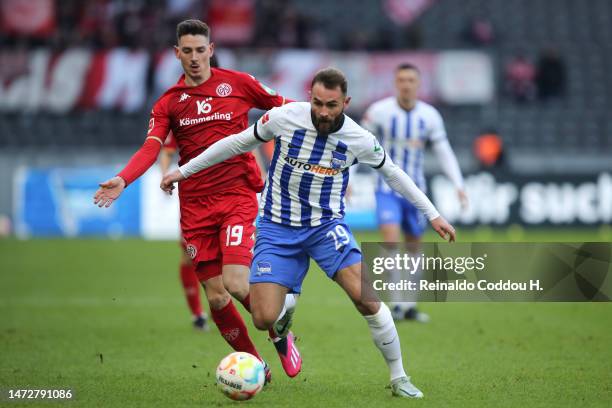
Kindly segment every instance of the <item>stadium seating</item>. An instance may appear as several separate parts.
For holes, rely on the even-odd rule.
[[[519,107],[500,91],[495,121],[490,123],[474,121],[463,123],[467,119],[458,108],[445,106],[442,110],[449,132],[457,144],[461,145],[467,142],[485,126],[496,127],[508,145],[514,149],[527,150],[540,147],[548,151],[567,151],[596,152],[610,147],[610,140],[612,136],[612,112],[609,108],[609,96],[612,89],[612,79],[607,74],[612,67],[612,49],[609,44],[612,37],[612,4],[607,0],[594,0],[587,2],[577,2],[569,0],[520,0],[509,2],[502,0],[469,0],[460,2],[441,0],[425,13],[418,22],[423,32],[424,47],[436,49],[462,48],[468,46],[461,34],[470,18],[474,16],[484,17],[492,23],[496,34],[496,40],[489,50],[496,59],[500,85],[503,79],[503,63],[520,51],[535,62],[541,49],[552,45],[558,49],[566,64],[567,74],[566,95],[561,99],[542,102],[536,101]]]
[[[612,112],[609,108],[612,89],[612,20],[612,3],[608,0],[591,0],[584,2],[569,0],[437,0],[416,22],[424,49],[463,49],[473,47],[462,34],[471,17],[485,18],[494,26],[495,39],[493,44],[483,47],[495,60],[499,93],[497,101],[489,106],[456,107],[440,106],[454,146],[461,150],[469,149],[474,138],[485,129],[496,128],[511,150],[524,151],[536,148],[551,152],[560,151],[600,152],[612,145]],[[86,146],[134,146],[141,143],[147,120],[146,112],[132,115],[100,111],[59,116],[48,114],[0,114],[0,147],[81,145]],[[555,99],[518,104],[505,94],[503,84],[504,64],[520,51],[535,63],[541,50],[553,45],[565,61],[567,75],[565,96]],[[369,0],[322,2],[320,7],[313,8],[308,0],[292,0],[292,4],[324,30],[329,48],[342,47],[342,36],[362,30],[372,37],[390,24],[380,3]]]

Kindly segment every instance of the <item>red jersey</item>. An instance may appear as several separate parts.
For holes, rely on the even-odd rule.
[[[178,146],[172,132],[169,132],[163,145],[163,149],[169,150],[169,151],[173,152],[177,150],[178,150]]]
[[[154,105],[151,114],[147,136],[159,138],[163,142],[171,130],[179,149],[179,165],[184,164],[198,155],[215,142],[230,135],[243,131],[248,125],[248,113],[251,108],[267,110],[283,104],[285,99],[260,83],[249,74],[225,69],[211,68],[211,77],[199,86],[192,87],[185,84],[183,75],[176,84],[164,93]],[[262,177],[254,156],[249,153],[236,156],[202,171],[181,182],[179,192],[180,197],[202,196],[245,186],[259,192],[263,187]]]

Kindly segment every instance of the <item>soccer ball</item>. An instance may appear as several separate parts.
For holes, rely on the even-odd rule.
[[[220,363],[216,370],[216,381],[220,391],[233,400],[247,400],[252,398],[262,390],[265,380],[264,366],[260,360],[251,354],[244,352],[234,352],[225,357]]]

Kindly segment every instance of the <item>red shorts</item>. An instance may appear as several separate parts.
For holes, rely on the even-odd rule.
[[[258,209],[258,204],[255,192],[247,187],[200,197],[181,198],[181,228],[186,247],[186,251],[197,267],[199,262],[206,262],[209,267],[196,269],[199,280],[206,280],[221,274],[221,266],[231,264],[250,266],[252,258],[252,248],[254,244],[255,232],[254,224]]]

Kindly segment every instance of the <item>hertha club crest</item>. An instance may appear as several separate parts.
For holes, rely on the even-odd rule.
[[[232,90],[232,87],[227,83],[221,83],[216,89],[216,93],[221,97],[225,97],[231,94]]]
[[[192,244],[188,244],[186,247],[186,252],[188,256],[192,259],[195,259],[196,255],[197,255],[197,251],[196,247]]]

